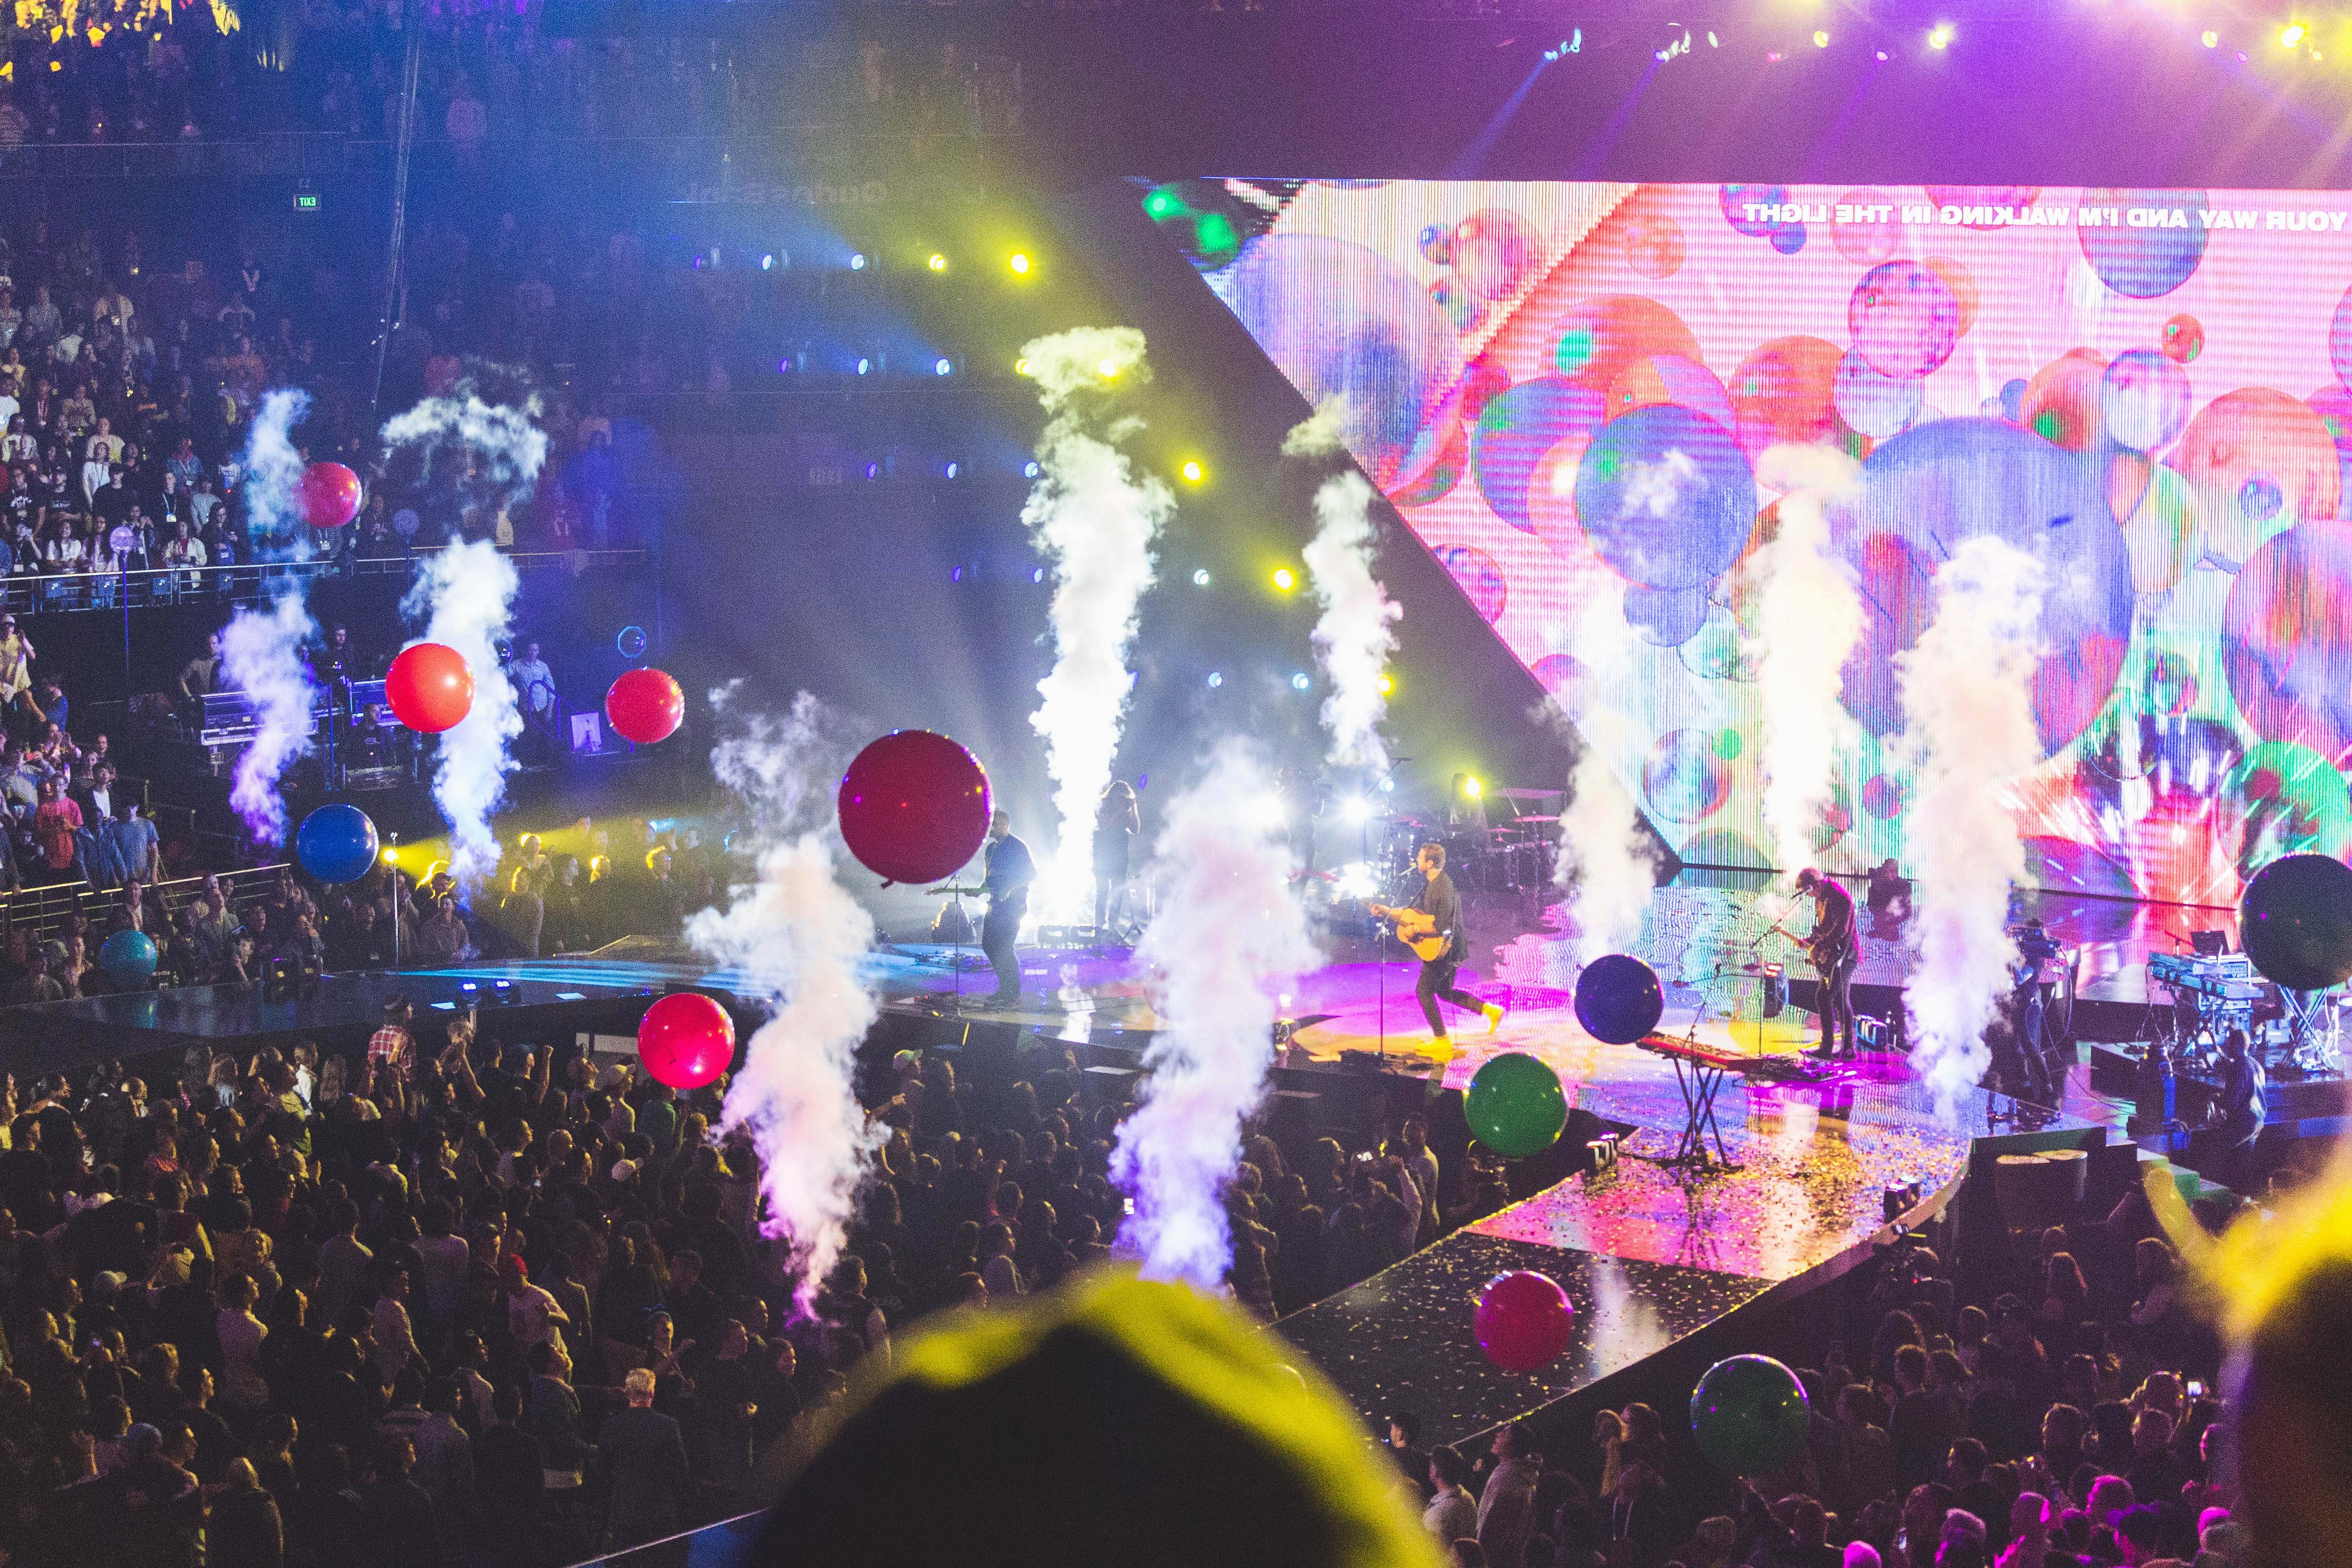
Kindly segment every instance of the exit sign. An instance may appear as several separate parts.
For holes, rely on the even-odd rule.
[[[294,208],[298,211],[314,211],[319,209],[320,199],[318,195],[308,193],[297,193],[293,198]]]

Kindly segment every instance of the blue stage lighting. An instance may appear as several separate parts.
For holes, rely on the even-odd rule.
[[[1291,684],[1294,689],[1303,692],[1309,689],[1312,683],[1309,675],[1303,671],[1295,673],[1291,679]]]
[[[1212,690],[1222,686],[1223,679],[1221,672],[1212,670],[1206,678],[1206,684]]]

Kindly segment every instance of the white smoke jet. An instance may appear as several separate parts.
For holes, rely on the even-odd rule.
[[[449,646],[466,659],[474,679],[473,704],[464,720],[441,734],[434,795],[451,828],[451,873],[462,885],[474,886],[494,870],[500,852],[488,821],[504,798],[505,778],[514,766],[509,744],[524,727],[515,691],[498,658],[495,644],[508,635],[520,580],[511,561],[487,540],[446,546],[422,563],[402,609],[410,619],[428,617],[424,639]]]
[[[300,655],[301,645],[317,631],[299,585],[277,597],[268,611],[241,608],[220,635],[226,689],[242,691],[255,710],[257,728],[253,742],[237,760],[230,797],[231,805],[258,844],[275,846],[284,841],[288,816],[278,784],[286,767],[312,750],[310,730],[313,693],[310,667]]]
[[[1846,455],[1825,447],[1782,445],[1767,448],[1759,464],[1759,479],[1785,492],[1778,505],[1779,534],[1764,552],[1765,581],[1758,603],[1753,650],[1762,722],[1763,818],[1773,845],[1775,864],[1788,876],[1812,864],[1814,833],[1832,798],[1838,745],[1853,727],[1841,704],[1843,668],[1864,629],[1862,602],[1849,569],[1831,553],[1825,505],[1853,483],[1858,467]]]
[[[836,786],[855,754],[875,732],[873,727],[838,710],[804,690],[797,694],[788,713],[780,716],[746,706],[743,679],[738,678],[709,693],[715,721],[725,731],[710,754],[715,778],[736,797],[753,838],[765,845],[825,826],[835,819]]]
[[[292,426],[306,418],[310,407],[310,395],[299,388],[279,388],[264,394],[239,466],[246,523],[259,562],[308,560],[311,552],[306,517],[299,496],[307,464],[290,439]]]
[[[1618,780],[1597,738],[1589,735],[1570,772],[1569,797],[1560,815],[1561,839],[1554,882],[1569,894],[1576,930],[1579,963],[1587,964],[1602,956],[1624,951],[1638,934],[1657,885],[1654,855],[1634,799]]]
[[[1935,1094],[1939,1116],[1957,1123],[1958,1098],[1979,1080],[1990,1059],[1983,1037],[2016,954],[2006,930],[2010,889],[2026,873],[2022,844],[2006,793],[2042,756],[2030,689],[2038,661],[2043,572],[2037,558],[1993,535],[1963,540],[1936,574],[1937,613],[1915,647],[1896,658],[1906,722],[1906,743],[1920,756],[1919,793],[1911,812],[1909,849],[1916,870],[1917,963],[1905,988],[1914,1062]]]
[[[278,784],[287,766],[310,752],[312,691],[309,668],[299,656],[302,645],[317,629],[307,609],[307,582],[295,576],[281,583],[269,609],[240,608],[222,632],[223,689],[242,691],[256,711],[255,741],[236,761],[230,803],[257,843],[273,846],[283,842],[288,816]],[[299,493],[306,465],[291,439],[291,427],[306,416],[311,402],[306,391],[289,388],[270,391],[264,395],[239,466],[247,525],[261,562],[307,561],[311,550]]]
[[[1049,612],[1056,661],[1038,688],[1043,700],[1031,722],[1045,742],[1059,826],[1055,850],[1044,866],[1035,889],[1040,918],[1068,916],[1085,906],[1092,878],[1092,826],[1099,795],[1109,782],[1132,676],[1125,665],[1140,597],[1154,578],[1153,540],[1174,509],[1173,492],[1155,476],[1138,472],[1115,444],[1140,427],[1137,419],[1105,420],[1100,400],[1114,388],[1150,379],[1143,334],[1131,327],[1078,329],[1030,342],[1022,351],[1049,417],[1036,452],[1041,473],[1024,506],[1022,519],[1055,574],[1055,594]]]
[[[1280,450],[1286,458],[1318,458],[1337,456],[1344,452],[1347,405],[1345,395],[1335,393],[1319,401],[1310,416],[1287,431]]]
[[[1379,538],[1370,510],[1374,492],[1360,474],[1351,469],[1326,479],[1314,497],[1318,531],[1303,552],[1313,592],[1323,608],[1311,637],[1332,690],[1322,705],[1321,719],[1330,737],[1329,757],[1338,763],[1386,770],[1388,754],[1379,731],[1387,703],[1380,685],[1388,658],[1398,645],[1393,626],[1403,612],[1386,595],[1373,570]]]
[[[1270,778],[1240,742],[1221,742],[1202,780],[1169,805],[1154,856],[1167,895],[1136,950],[1139,968],[1159,977],[1154,1002],[1163,1022],[1145,1053],[1146,1081],[1140,1105],[1121,1126],[1112,1158],[1112,1177],[1136,1202],[1132,1220],[1120,1233],[1121,1250],[1139,1257],[1146,1278],[1183,1280],[1206,1292],[1220,1289],[1232,1252],[1223,1190],[1241,1161],[1241,1127],[1266,1093],[1277,982],[1319,962],[1288,880],[1295,866],[1280,827],[1251,807],[1271,791]]]
[[[774,985],[781,1004],[750,1039],[743,1068],[728,1087],[719,1135],[746,1130],[759,1151],[767,1234],[788,1241],[799,1278],[795,1296],[805,1311],[841,1254],[856,1185],[879,1140],[854,1093],[855,1050],[877,1016],[873,997],[858,978],[858,964],[875,938],[872,919],[835,879],[832,847],[814,829],[763,851],[757,883],[734,889],[729,909],[699,910],[685,928],[688,942],[719,961],[739,963]],[[768,771],[780,778],[791,771],[788,763]]]

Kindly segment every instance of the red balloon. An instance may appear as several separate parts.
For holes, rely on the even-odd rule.
[[[656,1001],[644,1016],[637,1036],[640,1058],[651,1078],[676,1089],[693,1089],[709,1083],[731,1065],[737,1039],[731,1017],[714,999],[698,993],[673,993]]]
[[[464,657],[446,645],[426,642],[411,645],[394,658],[386,673],[386,698],[402,724],[420,732],[436,733],[446,731],[462,721],[470,710],[474,694],[474,679]]]
[[[1482,1350],[1498,1366],[1512,1372],[1534,1372],[1550,1364],[1568,1347],[1574,1311],[1563,1289],[1549,1277],[1534,1271],[1509,1271],[1495,1277],[1482,1290],[1475,1313],[1475,1332]]]
[[[911,883],[934,881],[950,876],[967,863],[985,841],[992,805],[985,771],[967,749],[946,736],[918,730],[895,731],[870,743],[852,762],[836,794],[842,834],[856,859],[887,880]]]
[[[299,484],[299,498],[306,520],[312,527],[331,528],[348,525],[356,517],[362,501],[362,483],[353,469],[338,462],[319,462],[308,467]]]
[[[679,682],[665,672],[651,668],[626,670],[611,685],[604,703],[605,711],[614,730],[626,740],[638,744],[652,744],[666,739],[677,730],[683,719],[684,697]]]

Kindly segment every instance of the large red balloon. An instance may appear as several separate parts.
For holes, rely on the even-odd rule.
[[[362,503],[362,483],[352,469],[338,462],[319,462],[308,467],[299,484],[299,498],[306,520],[312,527],[333,528],[347,525],[355,518]]]
[[[693,1089],[709,1083],[731,1065],[736,1041],[733,1022],[724,1008],[710,997],[698,993],[673,993],[656,1001],[643,1017],[637,1037],[640,1058],[651,1078],[676,1089]]]
[[[968,750],[947,736],[919,730],[895,731],[870,743],[854,759],[837,792],[837,809],[845,839],[856,859],[888,881],[928,882],[949,877],[969,861],[985,841],[992,807],[986,773]]]
[[[666,739],[677,730],[683,719],[684,697],[679,682],[665,672],[651,668],[626,671],[611,685],[604,707],[614,730],[626,740],[638,744],[652,744]]]
[[[426,734],[444,731],[461,721],[469,713],[474,696],[474,679],[464,656],[445,645],[427,642],[412,645],[396,656],[386,673],[386,698],[402,724]]]
[[[1512,1372],[1534,1372],[1550,1364],[1568,1347],[1574,1311],[1562,1288],[1547,1275],[1531,1271],[1509,1271],[1495,1277],[1482,1290],[1475,1313],[1475,1332],[1482,1350],[1498,1366]]]

